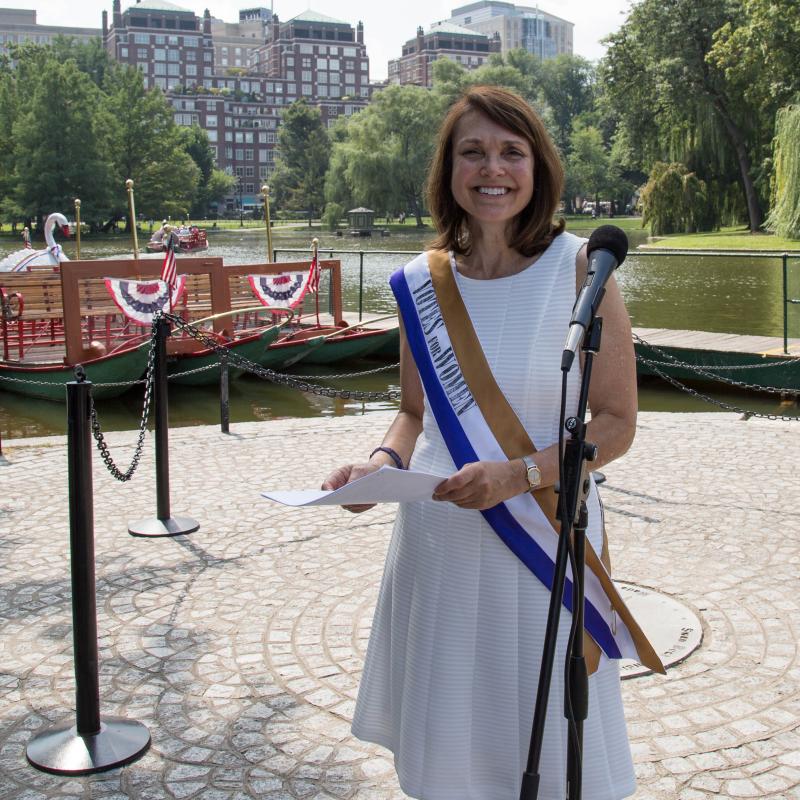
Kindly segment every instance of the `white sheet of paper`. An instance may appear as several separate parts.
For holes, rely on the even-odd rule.
[[[379,469],[336,490],[316,490],[270,491],[261,492],[263,497],[291,506],[303,506],[368,504],[386,502],[399,502],[431,499],[434,490],[447,476],[437,475],[383,466]]]

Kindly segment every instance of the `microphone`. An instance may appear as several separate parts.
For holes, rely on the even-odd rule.
[[[561,371],[569,371],[586,332],[594,317],[605,293],[605,285],[615,268],[625,260],[628,248],[628,240],[626,235],[620,228],[610,225],[605,225],[596,229],[592,234],[587,244],[588,272],[574,305],[568,334],[562,356]]]

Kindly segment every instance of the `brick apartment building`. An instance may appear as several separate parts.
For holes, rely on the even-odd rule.
[[[309,10],[284,23],[264,9],[251,9],[241,12],[239,25],[214,23],[208,11],[201,17],[166,0],[141,0],[122,12],[119,0],[113,0],[112,25],[103,14],[103,36],[106,48],[115,60],[141,69],[146,86],[165,90],[174,108],[176,123],[183,125],[197,124],[207,132],[219,167],[240,179],[236,193],[225,201],[229,211],[239,204],[246,210],[260,206],[260,186],[273,170],[277,149],[277,132],[283,108],[302,97],[321,109],[324,123],[331,125],[340,115],[351,115],[367,105],[370,96],[369,65],[360,21],[357,27]]]
[[[432,25],[426,34],[421,26],[417,29],[416,38],[409,40],[403,45],[401,58],[388,61],[388,82],[396,84],[411,84],[431,88],[432,82],[433,62],[441,58],[448,58],[460,64],[467,69],[476,69],[485,63],[492,52],[500,52],[501,44],[498,35],[488,36],[448,22],[439,22]]]

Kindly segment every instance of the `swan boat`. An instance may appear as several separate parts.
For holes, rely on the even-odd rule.
[[[29,246],[11,253],[0,261],[0,272],[19,272],[28,271],[34,268],[50,267],[57,269],[60,263],[69,260],[58,243],[54,239],[53,233],[56,226],[60,227],[63,234],[69,237],[69,222],[62,213],[51,213],[46,219],[44,226],[45,241],[47,246],[43,249],[35,250]]]

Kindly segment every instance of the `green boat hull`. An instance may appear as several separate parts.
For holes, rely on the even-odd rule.
[[[259,363],[266,368],[277,370],[288,368],[304,359],[311,353],[323,345],[325,340],[324,335],[311,338],[293,341],[273,343],[262,355]]]
[[[637,356],[637,375],[642,376],[658,376],[658,371],[681,382],[711,385],[721,388],[730,387],[726,381],[715,381],[708,375],[703,375],[689,367],[696,366],[711,374],[725,379],[747,384],[750,391],[766,391],[768,387],[782,388],[788,391],[800,391],[800,364],[796,360],[797,356],[774,355],[762,356],[753,353],[665,346],[659,344],[657,353],[646,345],[636,342],[635,349]],[[679,361],[680,365],[671,363],[671,357]],[[656,363],[651,365],[642,359]]]
[[[83,362],[83,366],[88,380],[92,382],[92,398],[99,399],[119,396],[130,388],[127,384],[138,380],[145,373],[150,343],[148,342],[138,347]],[[55,365],[24,365],[0,363],[0,389],[29,397],[60,402],[66,402],[66,383],[76,380],[73,366]],[[115,386],[103,386],[111,383],[123,385]]]
[[[394,329],[384,330],[358,331],[349,335],[344,335],[327,338],[323,345],[313,351],[303,359],[303,363],[319,365],[329,365],[356,359],[370,355],[383,346],[396,335]]]
[[[197,353],[182,355],[168,362],[168,376],[171,383],[191,386],[214,385],[219,383],[220,376],[219,369],[209,368],[219,364],[219,357],[216,351],[201,351]],[[280,333],[280,326],[273,326],[259,333],[239,340],[229,345],[228,349],[231,353],[256,363],[260,364],[263,354]],[[245,369],[229,365],[229,380],[234,380],[243,374]],[[200,369],[204,371],[193,372]]]

